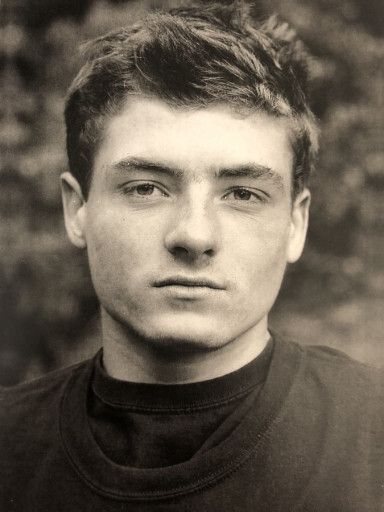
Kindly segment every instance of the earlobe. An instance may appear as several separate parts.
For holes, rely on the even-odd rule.
[[[292,263],[298,260],[302,253],[305,243],[308,225],[309,209],[311,196],[308,189],[304,189],[296,198],[292,206],[291,219],[290,232],[287,251],[287,262]]]
[[[66,172],[61,175],[61,185],[65,225],[68,237],[75,246],[79,248],[85,248],[87,244],[86,245],[85,227],[86,203],[79,184],[75,177],[70,172]]]

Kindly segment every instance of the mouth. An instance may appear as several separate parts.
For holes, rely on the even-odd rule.
[[[175,287],[198,288],[207,288],[215,290],[224,290],[225,286],[217,282],[210,279],[204,278],[199,278],[180,276],[173,276],[168,278],[157,281],[154,282],[153,286],[158,288],[167,287]]]

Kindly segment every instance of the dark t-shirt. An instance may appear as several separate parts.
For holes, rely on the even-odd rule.
[[[384,446],[383,389],[381,373],[349,359],[341,353],[322,347],[304,347],[276,339],[259,358],[232,374],[201,383],[173,386],[157,386],[119,382],[105,375],[100,364],[100,356],[76,366],[3,392],[1,402],[0,470],[1,474],[0,510],[15,511],[81,510],[128,511],[274,511],[359,512],[384,510]]]
[[[88,411],[90,427],[97,443],[107,457],[118,464],[141,468],[152,468],[169,466],[186,461],[202,451],[219,442],[220,438],[227,437],[239,422],[247,407],[246,397],[252,392],[254,400],[266,377],[272,353],[273,345],[272,339],[261,354],[250,363],[239,370],[219,378],[193,384],[171,385],[141,384],[116,380],[106,374],[101,363],[101,352],[96,358],[91,388],[88,398]]]

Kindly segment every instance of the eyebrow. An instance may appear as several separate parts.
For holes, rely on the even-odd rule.
[[[122,172],[130,172],[132,169],[146,171],[150,171],[175,177],[179,178],[183,176],[183,170],[174,168],[161,163],[159,163],[136,157],[122,159],[118,162],[114,163],[110,166],[111,169]]]
[[[215,178],[235,178],[248,177],[252,179],[261,179],[273,182],[278,188],[284,188],[284,182],[283,178],[280,174],[268,167],[260,164],[248,163],[237,166],[219,169],[215,173]],[[111,165],[110,168],[119,172],[129,172],[134,169],[136,170],[149,171],[167,175],[172,177],[181,178],[185,174],[182,169],[171,167],[165,164],[152,161],[138,157],[127,157]]]
[[[268,181],[272,181],[274,184],[280,188],[284,188],[284,182],[283,178],[280,174],[268,167],[260,164],[249,163],[249,164],[242,165],[229,168],[220,169],[217,173],[218,177],[230,178],[235,177],[248,177],[254,179],[263,179]]]

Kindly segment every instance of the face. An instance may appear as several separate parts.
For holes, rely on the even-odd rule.
[[[130,98],[120,113],[107,121],[103,139],[95,159],[92,181],[87,201],[83,201],[74,177],[64,177],[66,223],[71,239],[76,245],[87,247],[92,279],[103,310],[106,314],[153,344],[182,345],[203,349],[220,347],[264,323],[279,290],[287,262],[296,260],[300,255],[305,238],[308,198],[306,190],[292,205],[292,156],[289,127],[284,120],[259,112],[240,117],[224,106],[193,110],[173,108],[157,99]]]

